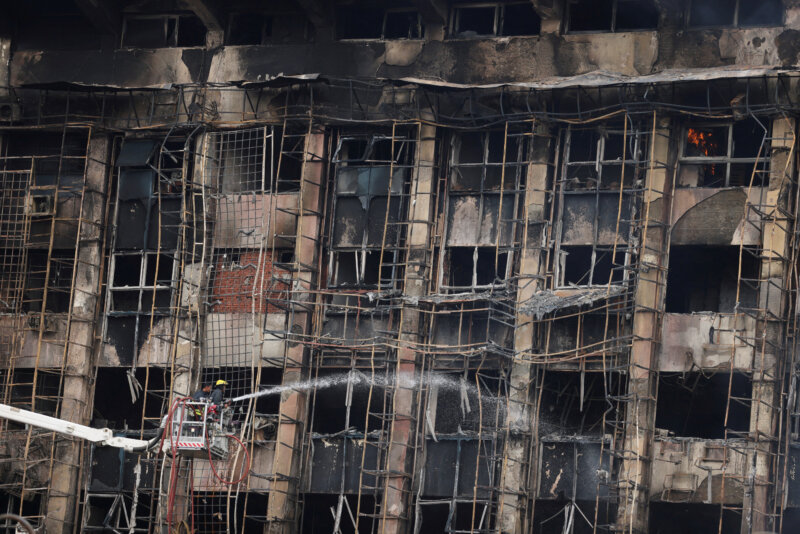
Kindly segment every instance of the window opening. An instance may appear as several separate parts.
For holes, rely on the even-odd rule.
[[[498,371],[483,370],[479,371],[471,370],[464,374],[448,374],[437,372],[440,378],[431,381],[430,389],[436,394],[435,427],[436,434],[476,435],[481,427],[485,436],[491,434],[491,430],[501,426],[504,413],[505,399],[496,396],[501,387],[501,378]]]
[[[658,27],[659,13],[658,8],[652,0],[569,0],[568,5],[568,32],[619,32],[641,30],[654,30]]]
[[[375,497],[368,495],[344,495],[348,503],[342,505],[338,534],[369,534],[377,531],[377,523],[380,517],[376,509]],[[335,524],[335,513],[339,505],[339,497],[335,495],[308,493],[303,495],[303,503],[302,534],[316,534],[326,532],[334,532]],[[362,511],[359,517],[357,532],[352,518],[358,510]],[[368,511],[373,513],[364,513]]]
[[[344,431],[364,435],[370,387],[366,379],[366,375],[361,375],[362,380],[350,379],[349,373],[360,373],[360,370],[349,371],[345,369],[319,370],[319,378],[323,380],[327,379],[333,381],[333,386],[317,389],[314,394],[312,433],[323,435],[334,434]],[[373,386],[369,410],[368,429],[373,430],[382,428],[382,422],[380,417],[388,408],[385,404],[386,399],[385,388],[378,384]]]
[[[408,9],[386,9],[362,6],[337,6],[336,11],[336,33],[338,39],[382,39],[386,40],[399,39],[419,39],[424,37],[424,27],[419,11]]]
[[[682,145],[678,181],[678,187],[708,187],[749,186],[752,177],[752,184],[758,187],[767,184],[768,178],[769,164],[764,143],[768,133],[760,123],[752,118],[733,123],[690,125],[686,127]]]
[[[143,428],[142,416],[144,407],[144,417],[150,420],[151,425],[148,429],[156,428],[166,406],[169,388],[169,371],[154,367],[146,368],[138,368],[133,371],[133,378],[129,379],[130,369],[119,367],[102,367],[97,369],[92,425],[99,428],[107,427],[116,430],[139,430]],[[145,394],[157,397],[153,399],[148,398],[146,405],[144,395],[138,395],[135,400],[131,397],[131,379],[137,382],[143,386],[147,381],[148,389]]]
[[[453,137],[451,143],[451,157],[447,215],[447,243],[443,261],[442,283],[444,288],[488,287],[505,281],[511,269],[512,222],[516,212],[518,185],[522,179],[526,146],[525,137],[515,132],[492,131],[488,132],[462,132]]]
[[[608,400],[607,393],[621,391],[622,387],[619,375],[612,373],[581,373],[562,371],[546,371],[542,379],[539,422],[539,432],[544,436],[554,437],[573,435],[602,435],[604,431],[603,424],[603,415],[612,420],[616,410]]]
[[[328,283],[330,287],[359,287],[363,288],[392,287],[399,278],[400,251],[397,247],[402,236],[401,222],[405,201],[405,188],[410,176],[413,147],[411,140],[403,136],[393,138],[383,135],[342,136],[333,157],[336,167],[334,194],[335,198]]]
[[[603,285],[622,282],[628,278],[626,267],[626,255],[622,249],[618,247],[615,253],[613,245],[606,246],[594,245],[579,246],[561,246],[559,253],[559,271],[560,277],[559,286],[563,287],[570,286],[582,286]]]
[[[755,307],[759,282],[760,259],[745,249],[741,251],[741,275],[739,271],[740,246],[674,245],[670,247],[667,280],[665,310],[669,313],[685,313],[704,312],[733,313],[737,306],[736,300],[737,288],[739,288],[739,307]]]
[[[67,313],[69,308],[74,262],[74,255],[73,251],[53,250],[48,259],[48,251],[31,250],[28,252],[27,279],[23,303],[23,309],[27,312],[40,313],[44,299],[45,279],[47,283],[47,296],[45,306],[45,311],[55,313]],[[47,271],[49,265],[49,275]]]
[[[781,0],[692,0],[688,15],[688,26],[694,28],[728,26],[777,26],[782,24],[783,18],[783,6]]]
[[[685,373],[665,373],[661,372],[659,378],[656,418],[656,427],[667,430],[679,437],[694,437],[706,439],[720,439],[725,437],[725,422],[727,409],[727,430],[735,432],[745,432],[749,431],[752,388],[752,379],[744,374],[715,373],[708,375],[699,372]]]
[[[484,286],[500,283],[506,279],[507,269],[508,252],[503,252],[496,255],[496,249],[492,247],[449,247],[450,279],[450,285],[459,287]]]
[[[240,12],[238,13],[232,13],[229,18],[228,30],[226,34],[227,45],[261,45],[265,43],[272,34],[273,20],[272,16],[259,12]]]
[[[596,517],[596,525],[606,525],[613,524],[616,516],[616,505],[602,499],[581,500],[567,501],[564,496],[558,495],[557,500],[536,499],[535,504],[535,514],[532,534],[562,534],[566,532],[573,534],[595,534],[601,528],[595,528],[594,524],[586,521],[584,517],[594,519]]]
[[[473,500],[465,495],[460,499],[446,500],[430,495],[420,497],[417,508],[419,516],[416,520],[417,524],[421,525],[420,533],[448,533],[489,532],[490,514],[487,504],[478,500],[473,505]],[[474,469],[469,473],[461,473],[460,479],[471,477],[470,485],[474,485]],[[468,459],[462,458],[460,462],[461,470],[470,464]],[[473,455],[471,464],[474,468],[475,460]],[[462,457],[466,455],[462,449]],[[486,466],[482,461],[481,465]]]
[[[518,36],[539,35],[541,28],[541,20],[531,2],[518,2],[514,3],[458,5],[454,8],[452,18],[452,35],[457,38],[466,38],[484,36]]]
[[[642,162],[646,161],[648,148],[644,135],[632,128],[626,130],[621,125],[611,127],[585,128],[572,128],[568,130],[565,167],[566,172],[564,189],[570,191],[595,190],[618,190],[624,169],[624,187],[632,187],[638,178]]]
[[[154,336],[163,335],[164,322],[171,314],[179,264],[175,261],[182,218],[182,185],[184,173],[185,141],[162,138],[124,138],[115,161],[117,171],[116,204],[114,218],[116,227],[110,258],[106,305],[104,341],[112,345],[121,365],[135,365],[140,350],[148,341],[152,322]],[[192,158],[188,158],[187,172],[191,173]]]
[[[704,534],[711,532],[729,532],[738,532],[741,528],[741,514],[732,509],[724,508],[720,511],[720,504],[684,503],[677,503],[657,501],[651,501],[649,505],[649,521],[650,531],[654,534],[671,534],[678,531],[684,534]],[[720,513],[722,513],[722,521],[720,526]]]
[[[30,368],[15,368],[9,371],[11,375],[8,380],[10,391],[10,405],[30,410],[32,405],[32,398],[36,398],[36,412],[51,416],[56,416],[61,396],[61,378],[57,371],[49,372],[42,369],[35,370]],[[34,392],[34,373],[36,377],[36,384]]]
[[[305,136],[300,134],[291,134],[276,125],[247,129],[224,131],[216,133],[219,171],[222,192],[228,194],[252,192],[258,193],[279,192],[287,192],[297,190],[302,169],[302,153]]]
[[[129,16],[125,18],[122,35],[122,48],[154,48],[177,47],[199,47],[205,45],[206,29],[202,22],[196,17],[189,15],[156,15],[152,16]]]

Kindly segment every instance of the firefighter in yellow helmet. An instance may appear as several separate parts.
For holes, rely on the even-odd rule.
[[[213,389],[210,396],[211,404],[219,406],[222,406],[224,397],[225,389],[228,384],[228,382],[222,379],[217,380]]]

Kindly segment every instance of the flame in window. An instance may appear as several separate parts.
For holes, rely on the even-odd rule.
[[[691,128],[689,128],[687,137],[690,144],[696,147],[706,156],[712,156],[717,147],[716,141],[712,139],[713,135],[711,132],[698,130]]]
[[[697,148],[699,152],[708,157],[712,156],[716,153],[717,145],[716,141],[713,138],[712,132],[699,130],[692,128],[688,128],[687,139],[690,144]],[[716,165],[713,164],[709,166],[711,175],[715,175],[716,169]]]

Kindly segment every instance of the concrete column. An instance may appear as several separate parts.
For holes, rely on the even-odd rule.
[[[648,492],[655,413],[655,383],[657,379],[656,355],[658,347],[666,281],[666,251],[672,181],[670,166],[665,167],[670,155],[670,125],[667,118],[657,121],[654,138],[651,142],[651,156],[653,164],[647,173],[641,217],[649,222],[642,230],[639,278],[635,292],[635,308],[633,320],[633,336],[630,358],[622,463],[619,474],[619,503],[616,531],[630,533],[647,532],[648,506]]]
[[[394,397],[393,412],[394,416],[390,430],[390,441],[387,458],[386,475],[379,531],[383,534],[400,534],[406,531],[408,515],[411,473],[415,440],[415,401],[417,392],[415,387],[401,386],[398,380]],[[410,191],[408,220],[410,221],[407,243],[408,251],[404,284],[404,296],[415,297],[424,295],[429,274],[427,251],[430,234],[430,221],[435,180],[436,145],[436,127],[429,125],[420,125],[420,139]],[[420,316],[419,310],[404,303],[401,313],[399,325],[399,348],[397,354],[396,376],[413,376],[417,371],[417,357],[415,352],[407,347],[408,342],[418,343],[422,340],[419,334]]]
[[[532,352],[533,346],[534,326],[533,317],[517,312],[514,345],[514,361],[511,367],[507,419],[508,431],[505,438],[503,455],[504,459],[500,482],[500,493],[498,499],[498,532],[503,533],[527,532],[529,528],[526,522],[527,490],[533,485],[525,479],[532,455],[536,454],[531,438],[532,425],[537,423],[531,420],[530,400],[531,365],[523,354]],[[547,194],[552,138],[546,125],[540,124],[536,128],[530,149],[530,160],[525,183],[523,220],[525,225],[519,263],[518,284],[516,299],[517,309],[543,287],[546,268],[543,240],[547,222]]]
[[[561,32],[563,23],[566,20],[565,15],[564,3],[554,0],[531,0],[534,8],[541,18],[541,33],[559,35]]]
[[[750,432],[754,452],[750,459],[750,473],[753,478],[752,495],[745,490],[742,533],[773,531],[777,529],[770,516],[770,488],[774,487],[773,472],[777,447],[777,419],[779,415],[781,359],[785,358],[785,326],[781,318],[785,317],[789,303],[786,285],[791,258],[788,247],[791,236],[792,223],[786,215],[791,195],[795,160],[791,159],[796,121],[780,117],[773,122],[769,186],[760,209],[767,212],[762,235],[763,246],[759,293],[759,319],[756,329],[756,344],[754,355]]]
[[[195,263],[188,263],[194,252],[200,252],[201,245],[193,243],[194,234],[188,229],[183,232],[180,254],[184,255],[186,263],[183,268],[179,290],[179,311],[173,317],[172,345],[169,357],[171,377],[171,389],[169,410],[176,399],[190,396],[198,387],[201,373],[200,360],[205,320],[204,289],[208,287],[210,271],[209,264],[213,256],[212,239],[217,199],[210,193],[218,189],[219,184],[215,183],[217,172],[213,157],[214,148],[208,133],[198,135],[195,146],[194,167],[195,171],[192,176],[188,176],[187,162],[184,163],[184,177],[192,192],[186,198],[187,203],[195,203],[203,206],[202,220],[194,223],[204,226],[203,234],[208,246],[205,258]],[[162,494],[156,519],[159,524],[159,532],[166,534],[170,531],[167,521],[172,470],[172,459],[165,457],[162,466],[162,473],[158,473]],[[179,475],[174,491],[176,495],[173,502],[171,520],[174,525],[187,518],[190,511],[188,479]],[[192,208],[188,206],[184,209],[183,222],[187,228],[191,223],[189,216]],[[202,203],[197,200],[202,197],[203,188],[207,191]]]
[[[200,360],[201,348],[204,342],[205,299],[204,290],[208,287],[213,251],[212,237],[217,204],[216,198],[209,193],[219,190],[220,184],[216,182],[217,170],[213,155],[215,150],[209,133],[202,133],[196,140],[194,163],[195,175],[186,177],[187,181],[191,178],[193,194],[188,196],[187,203],[194,202],[203,206],[203,222],[194,222],[203,226],[203,235],[207,245],[206,257],[196,263],[187,263],[193,258],[194,252],[202,253],[199,245],[192,242],[194,235],[189,229],[184,232],[182,245],[184,256],[187,261],[183,268],[180,291],[180,314],[175,317],[171,363],[172,381],[172,399],[188,396],[194,393],[201,377]],[[206,192],[204,202],[197,202],[198,196],[201,200],[204,187]],[[188,214],[184,213],[184,219],[189,218]],[[188,225],[190,221],[185,219],[184,223]],[[187,211],[191,210],[191,206],[187,206]]]
[[[312,325],[311,314],[305,306],[312,306],[315,300],[312,292],[317,286],[316,268],[318,260],[322,202],[321,185],[325,176],[325,160],[321,156],[325,153],[326,139],[323,132],[314,132],[306,139],[305,158],[299,196],[299,211],[297,219],[295,254],[297,269],[293,276],[293,300],[303,302],[291,316],[290,332],[294,334],[310,334]],[[281,394],[279,418],[267,515],[268,523],[265,531],[272,533],[290,534],[297,531],[298,510],[297,506],[301,468],[303,437],[308,428],[307,392],[290,390]],[[286,360],[282,384],[291,385],[308,377],[309,369],[304,345],[290,339],[287,343]]]
[[[86,425],[90,423],[92,410],[90,406],[94,363],[93,359],[96,323],[99,310],[100,280],[103,255],[103,231],[105,220],[108,175],[107,162],[111,140],[105,136],[92,136],[89,143],[86,167],[85,189],[81,211],[83,220],[78,237],[73,291],[65,353],[63,388],[63,398],[58,418]],[[55,459],[46,506],[45,528],[48,534],[69,533],[73,531],[77,501],[81,491],[80,484],[81,452],[84,441],[59,437],[54,455]]]
[[[11,39],[3,34],[10,30],[0,25],[0,98],[9,98],[10,70],[9,68],[11,55]]]

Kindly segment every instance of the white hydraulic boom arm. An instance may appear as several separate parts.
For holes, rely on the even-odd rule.
[[[97,429],[7,405],[0,403],[0,418],[6,419],[56,432],[62,434],[79,438],[95,443],[101,446],[107,446],[125,449],[130,452],[147,450],[156,445],[159,439],[160,435],[148,441],[114,436],[110,428]]]

